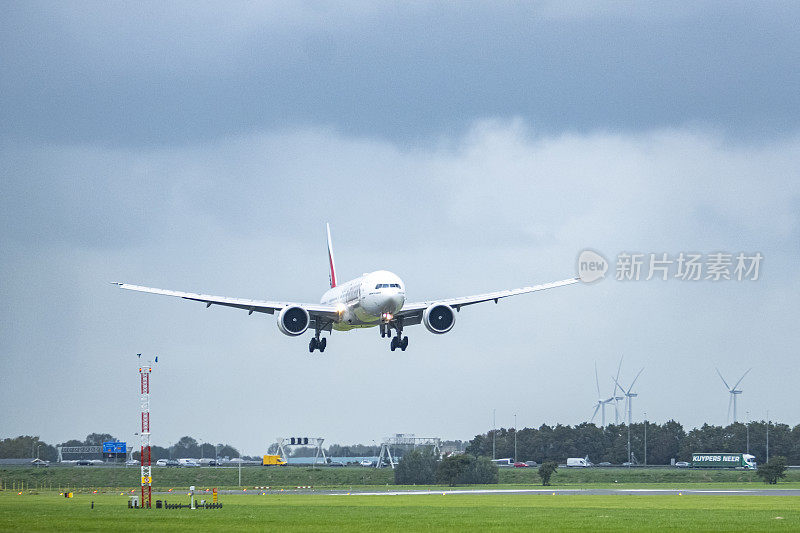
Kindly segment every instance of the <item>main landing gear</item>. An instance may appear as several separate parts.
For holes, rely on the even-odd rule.
[[[408,345],[408,337],[406,336],[401,338],[400,336],[396,336],[391,339],[390,347],[391,351],[395,351],[399,347],[401,351],[405,351]]]
[[[309,343],[309,352],[312,353],[317,349],[321,352],[324,352],[327,342],[327,338],[320,338],[319,333],[314,337],[312,337]]]
[[[390,345],[391,352],[399,348],[403,351],[405,351],[408,345],[408,337],[402,336],[402,325],[394,324],[394,326],[397,331],[397,335],[393,337],[391,330],[392,324],[387,323],[383,323],[379,325],[381,337],[392,337]]]

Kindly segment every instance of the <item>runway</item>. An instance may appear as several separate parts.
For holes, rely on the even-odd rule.
[[[384,495],[448,495],[471,494],[508,494],[573,495],[728,495],[761,496],[800,496],[800,489],[755,489],[741,490],[733,489],[729,490],[723,489],[716,490],[712,489],[496,489],[467,489],[463,490],[424,491],[350,492],[338,492],[329,494],[346,495],[379,496]]]
[[[678,496],[689,495],[737,496],[800,496],[800,489],[787,488],[739,489],[694,489],[690,488],[656,489],[651,488],[635,489],[496,489],[461,489],[439,490],[408,490],[364,491],[320,490],[303,488],[279,490],[272,489],[224,490],[219,492],[227,494],[281,495],[360,496],[400,496],[475,495],[523,494],[534,495],[618,495],[622,496],[651,495],[674,495]]]

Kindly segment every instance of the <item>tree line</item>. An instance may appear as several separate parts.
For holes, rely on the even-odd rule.
[[[101,446],[103,442],[119,440],[112,435],[104,433],[91,433],[83,440],[72,439],[53,445],[44,442],[37,436],[20,436],[12,438],[6,438],[0,441],[0,458],[38,458],[49,461],[56,461],[58,456],[57,447],[94,446]],[[152,460],[177,458],[228,457],[232,458],[239,457],[239,451],[234,447],[228,444],[222,444],[200,443],[195,439],[189,436],[184,436],[171,446],[165,447],[155,445],[151,446],[151,452]],[[78,459],[98,459],[97,454],[68,455],[65,460]],[[134,448],[133,458],[138,460],[140,456],[137,443],[128,442],[128,446]],[[243,459],[260,459],[260,457],[252,457],[242,456]]]
[[[769,427],[769,456],[784,456],[790,464],[800,464],[800,424],[792,428],[786,424],[761,421],[747,424],[739,422],[725,426],[704,425],[687,432],[680,423],[671,420],[664,423],[635,423],[630,426],[631,451],[636,462],[645,463],[645,426],[647,435],[647,464],[670,464],[671,459],[678,461],[690,461],[692,452],[752,453],[760,464],[766,463],[767,431]],[[562,462],[568,457],[589,457],[593,463],[607,462],[618,464],[627,461],[628,426],[610,424],[604,429],[588,422],[574,426],[560,425],[520,429],[517,433],[517,460],[542,463],[546,461]],[[73,439],[54,445],[44,442],[37,436],[21,436],[0,440],[0,458],[39,458],[50,461],[57,460],[56,446],[100,446],[102,442],[117,440],[110,433],[91,433],[83,440]],[[189,436],[185,436],[169,447],[152,446],[152,459],[219,457],[240,457],[238,449],[228,444],[201,443]],[[494,439],[495,458],[514,458],[514,428],[503,428],[477,435],[466,445],[466,453],[477,456],[492,457]],[[325,451],[331,457],[378,455],[379,447],[359,444],[347,445],[332,444]],[[314,452],[313,448],[293,448],[293,456]],[[260,460],[260,456],[240,456],[244,459]],[[98,457],[71,456],[70,459]],[[461,445],[457,440],[446,444]],[[137,450],[133,455],[137,460],[140,454]]]
[[[680,423],[672,420],[664,423],[635,423],[630,426],[630,447],[635,462],[645,464],[645,435],[646,431],[646,464],[670,464],[671,460],[690,461],[692,452],[748,453],[754,455],[759,464],[767,461],[767,433],[769,441],[769,457],[784,456],[790,464],[800,464],[800,424],[792,428],[788,424],[760,421],[747,424],[739,422],[724,426],[704,425],[687,432]],[[628,428],[626,424],[610,424],[603,429],[590,422],[573,426],[558,424],[554,426],[543,425],[538,428],[524,428],[516,432],[517,460],[542,462],[549,461],[564,462],[567,457],[588,457],[593,463],[608,462],[618,465],[628,460]],[[502,428],[477,435],[467,444],[467,453],[479,456],[492,457],[494,440],[494,458],[514,458],[514,428]]]

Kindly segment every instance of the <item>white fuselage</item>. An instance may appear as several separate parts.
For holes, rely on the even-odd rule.
[[[321,299],[322,304],[338,306],[341,310],[340,319],[333,323],[333,329],[340,330],[347,330],[355,328],[372,327],[384,322],[391,320],[392,316],[401,310],[405,301],[405,288],[401,279],[393,273],[388,271],[375,271],[332,288],[324,293]]]

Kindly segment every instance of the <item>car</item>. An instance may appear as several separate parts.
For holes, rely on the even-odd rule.
[[[519,468],[526,468],[530,466],[527,463],[523,462],[515,462],[513,465],[514,467]]]
[[[81,466],[90,466],[94,464],[93,461],[86,459],[80,459],[75,462],[76,465]]]
[[[344,467],[345,465],[344,463],[340,462],[331,462],[327,464],[327,466],[332,467]]]
[[[32,466],[39,467],[46,467],[49,465],[49,461],[41,460],[43,459],[36,458],[31,461]]]
[[[526,461],[525,464],[529,467],[534,467],[538,466],[537,462],[535,461]]]
[[[133,459],[129,460],[128,459],[125,463],[126,466],[138,466],[140,463],[140,461]]]
[[[359,464],[364,467],[370,467],[374,465],[373,461],[367,459],[363,459]]]
[[[633,466],[633,463],[631,462],[624,462],[623,461],[622,466],[624,466],[628,467]]]
[[[608,467],[613,465],[609,462],[600,462],[602,463],[598,463],[597,466],[604,467]]]
[[[677,461],[674,466],[676,467],[683,468],[692,466],[689,463],[685,461]]]

